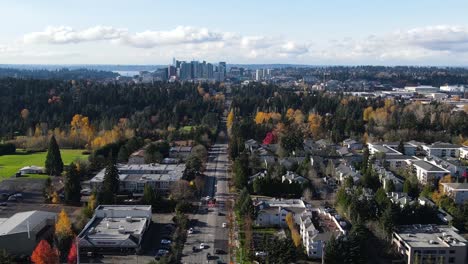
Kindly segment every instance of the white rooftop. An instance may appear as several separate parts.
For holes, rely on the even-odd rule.
[[[408,225],[397,227],[396,233],[400,236],[403,241],[406,242],[409,246],[418,248],[421,247],[449,247],[466,246],[467,241],[461,236],[455,232],[452,228],[448,226],[426,225]]]
[[[163,164],[154,163],[150,164],[118,164],[117,168],[119,172],[119,181],[139,181],[143,182],[150,181],[177,181],[182,177],[185,170],[185,164]],[[91,182],[102,182],[104,178],[105,172],[105,168],[96,175],[96,176],[91,179]]]
[[[11,234],[27,232],[28,230],[28,224],[30,230],[34,230],[38,226],[44,223],[47,219],[51,219],[55,220],[57,214],[49,212],[41,211],[28,211],[24,212],[17,213],[9,218],[0,218],[0,235],[7,235]]]

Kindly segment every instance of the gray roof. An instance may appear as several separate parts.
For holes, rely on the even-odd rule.
[[[413,163],[414,165],[419,167],[427,171],[440,172],[448,172],[448,171],[430,163],[426,161],[422,160],[415,160],[417,161],[413,161]]]
[[[460,190],[458,191],[464,190],[468,191],[468,183],[442,183],[442,184],[450,187],[456,190]]]
[[[7,235],[11,234],[27,232],[28,230],[28,224],[29,226],[29,230],[33,230],[39,225],[43,223],[48,219],[53,219],[54,221],[57,214],[49,212],[41,211],[27,211],[23,212],[17,213],[9,218],[0,219],[0,235]]]
[[[460,148],[460,146],[459,145],[455,145],[450,143],[440,142],[436,142],[432,144],[427,146],[427,147],[432,148]]]

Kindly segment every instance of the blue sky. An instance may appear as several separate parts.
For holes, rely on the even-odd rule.
[[[0,33],[0,63],[83,64],[167,64],[173,56],[182,59],[206,59],[210,61],[226,60],[233,63],[282,63],[327,64],[431,65],[465,65],[468,58],[468,1],[458,0],[437,1],[433,0],[392,1],[370,0],[331,0],[325,1],[311,0],[283,1],[279,0],[235,1],[168,1],[109,1],[105,0],[85,1],[32,0],[18,1],[2,0],[0,6],[2,11]]]

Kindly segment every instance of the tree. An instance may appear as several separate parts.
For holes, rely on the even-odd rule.
[[[102,202],[105,204],[111,204],[115,203],[115,195],[118,193],[119,189],[119,173],[114,160],[110,157],[106,168],[102,185]]]
[[[58,251],[54,248],[51,247],[49,243],[45,240],[41,240],[36,247],[33,252],[31,256],[31,261],[36,264],[58,264],[59,262],[59,256]]]
[[[128,159],[130,154],[126,146],[124,145],[122,146],[121,146],[118,153],[117,160],[120,162],[126,162]]]
[[[294,151],[302,147],[303,139],[303,135],[301,130],[297,127],[290,127],[290,129],[286,130],[280,140],[280,144],[283,149],[285,150],[288,155]]]
[[[63,208],[59,214],[57,221],[55,225],[55,235],[60,238],[67,237],[73,236],[73,232],[71,228],[71,223],[69,218],[67,214]]]
[[[44,201],[47,203],[51,202],[53,193],[54,191],[52,184],[51,178],[49,177],[47,177],[44,183],[43,192]]]
[[[232,127],[234,120],[234,113],[232,109],[231,110],[228,115],[227,118],[227,127],[229,131]]]
[[[13,263],[12,257],[10,256],[6,250],[7,249],[3,249],[1,250],[0,251],[0,264],[8,264]]]
[[[186,167],[184,173],[184,179],[189,180],[193,180],[196,176],[201,170],[203,166],[203,163],[201,159],[196,155],[190,155],[186,162]]]
[[[67,263],[70,264],[76,264],[77,262],[77,249],[76,244],[74,241],[71,245],[67,258]]]
[[[65,179],[64,193],[65,203],[70,204],[79,204],[80,202],[81,197],[80,193],[81,191],[80,176],[76,165],[72,162],[69,166],[66,172]]]
[[[147,204],[148,205],[156,206],[157,202],[157,195],[153,187],[148,184],[146,184],[144,188],[143,197],[142,199],[143,203]]]
[[[401,139],[397,147],[397,150],[404,155],[405,155],[405,151],[404,144],[402,140]]]
[[[63,162],[61,157],[60,150],[54,135],[52,135],[51,139],[50,139],[48,151],[46,157],[45,165],[46,171],[47,174],[52,175],[58,176],[59,174],[60,176],[63,171]]]
[[[294,244],[296,248],[300,247],[301,243],[301,237],[295,225],[293,217],[291,213],[288,213],[286,216],[286,222],[291,232],[291,236]]]
[[[192,187],[190,185],[188,181],[184,180],[179,180],[172,185],[171,190],[171,198],[177,201],[183,201],[192,200],[194,197],[194,191]]]

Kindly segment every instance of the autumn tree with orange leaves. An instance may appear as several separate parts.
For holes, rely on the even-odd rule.
[[[41,240],[36,247],[33,252],[31,256],[31,261],[36,264],[58,264],[59,262],[59,254],[56,248],[51,247],[51,245],[45,240]]]

